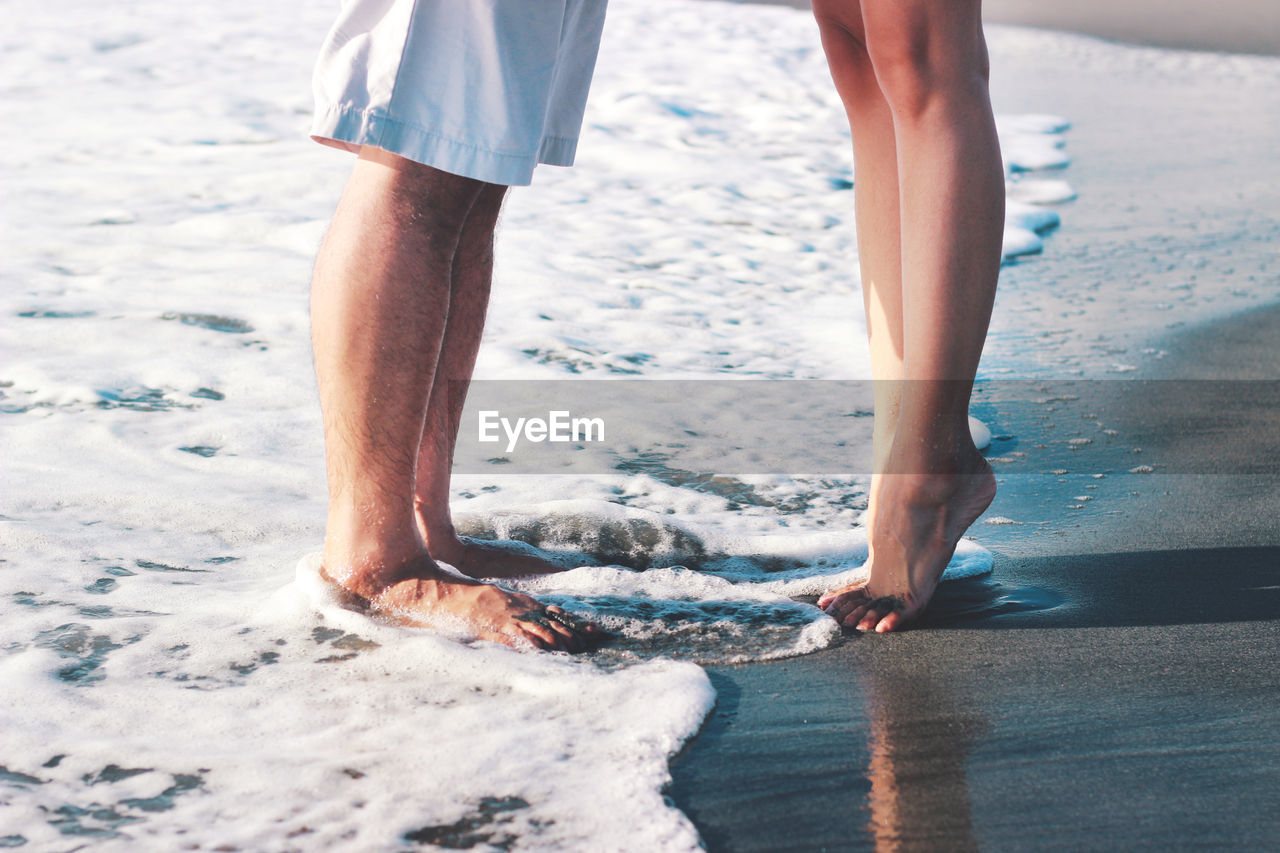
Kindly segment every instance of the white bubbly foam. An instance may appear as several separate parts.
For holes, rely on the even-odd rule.
[[[306,279],[350,161],[307,140],[310,65],[332,8],[249,2],[132,3],[127,13],[80,0],[26,7],[23,27],[0,36],[6,83],[0,115],[17,132],[0,151],[6,197],[0,295],[0,427],[4,432],[0,657],[0,824],[36,849],[91,840],[106,849],[224,844],[249,849],[388,849],[407,833],[441,839],[452,824],[521,849],[696,849],[694,827],[660,797],[668,757],[696,730],[714,695],[696,662],[756,659],[813,651],[837,637],[833,621],[791,596],[811,595],[862,572],[865,478],[759,476],[686,484],[659,476],[461,477],[454,500],[475,534],[542,526],[544,541],[581,563],[622,555],[653,571],[591,565],[521,586],[602,619],[622,637],[593,660],[526,654],[385,626],[336,606],[302,555],[319,544],[324,510],[321,435],[309,357]],[[514,192],[503,218],[494,299],[479,374],[489,378],[590,376],[844,378],[870,375],[856,279],[848,131],[808,15],[788,9],[652,0],[612,8],[576,169],[539,171],[534,189]],[[1064,119],[1016,115],[1000,121],[1011,196],[1006,253],[1036,252],[1072,187],[1029,171],[1066,165]],[[965,541],[950,574],[986,572],[990,555]]]

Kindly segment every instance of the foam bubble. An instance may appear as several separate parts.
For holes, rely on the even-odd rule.
[[[988,426],[984,423],[971,415],[968,419],[968,425],[972,439],[977,449],[982,450],[990,446],[992,439],[992,435]]]

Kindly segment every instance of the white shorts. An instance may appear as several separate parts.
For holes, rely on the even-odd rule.
[[[606,0],[344,0],[340,16],[326,39],[313,78],[316,107],[311,134],[319,142],[351,150],[368,144],[441,170],[495,184],[527,185],[538,162],[568,167],[573,161],[604,19]]]

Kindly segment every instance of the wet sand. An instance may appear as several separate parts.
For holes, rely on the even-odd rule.
[[[1219,849],[1268,849],[1280,834],[1275,792],[1280,790],[1280,744],[1277,571],[1280,548],[1238,548],[1079,555],[997,564],[998,575],[1025,588],[1037,584],[1072,598],[1075,604],[1044,613],[990,615],[891,638],[852,639],[839,649],[789,662],[713,673],[721,704],[678,765],[672,795],[699,827],[710,850],[859,850],[894,841],[913,849],[1164,849],[1203,845]],[[1206,595],[1202,582],[1206,566],[1217,566],[1213,588]],[[1143,583],[1156,591],[1139,595]]]
[[[1275,511],[1280,485],[1275,449],[1280,442],[1280,306],[1230,316],[1219,302],[1203,305],[1203,324],[1166,323],[1158,312],[1133,314],[1132,330],[1109,341],[1117,350],[1164,349],[1168,357],[1142,363],[1141,383],[1079,382],[1063,423],[1091,411],[1117,425],[1132,458],[1100,441],[1085,456],[1063,456],[1064,477],[999,470],[1004,482],[990,514],[1029,521],[1020,525],[975,527],[976,537],[997,553],[991,577],[944,585],[928,620],[916,630],[889,637],[846,636],[842,645],[805,658],[711,670],[720,701],[701,732],[673,763],[672,799],[694,820],[711,850],[856,850],[898,845],[911,849],[1158,849],[1196,845],[1227,849],[1271,849],[1280,835],[1280,530]],[[1043,256],[1005,269],[1001,287],[1051,293],[1045,309],[1076,307],[1082,276],[1156,284],[1181,276],[1189,252],[1209,260],[1198,272],[1244,288],[1276,288],[1274,265],[1280,198],[1270,147],[1280,115],[1209,86],[1172,92],[1101,69],[1046,67],[1003,76],[997,65],[992,87],[999,112],[1055,111],[1073,119],[1069,179],[1080,192]],[[1072,511],[1066,506],[1097,471],[1109,471],[1097,499]],[[1045,343],[1045,363],[1069,359],[1069,347]],[[1034,447],[1027,422],[1006,426]],[[1036,463],[1038,473],[1057,464],[1046,449]],[[1154,474],[1127,474],[1127,467],[1150,463]],[[1235,380],[1195,385],[1173,380]]]
[[[774,663],[712,670],[720,701],[704,729],[673,764],[672,796],[697,824],[711,850],[871,849],[886,841],[916,849],[1153,849],[1199,843],[1227,849],[1266,849],[1280,832],[1280,533],[1273,515],[1280,474],[1172,474],[1148,476],[1120,513],[1064,535],[1039,535],[1021,557],[998,552],[992,577],[944,584],[927,621],[916,630],[885,638],[847,634],[844,644],[812,656]],[[1222,360],[1279,354],[1280,308],[1217,324],[1179,336],[1189,370],[1207,345]],[[1273,454],[1280,427],[1274,410],[1235,438],[1235,451]],[[1183,442],[1171,419],[1169,446],[1150,445],[1153,454],[1199,454],[1190,464],[1207,467],[1218,458],[1216,442]],[[1106,408],[1108,385],[1099,385],[1093,405]]]
[[[983,13],[988,22],[1025,25],[1078,32],[1124,41],[1177,48],[1269,54],[1280,54],[1280,5],[1270,0],[1222,0],[1213,4],[1188,0],[1172,3],[1149,0],[1075,0],[1069,3],[1048,3],[1043,0],[984,0]]]
[[[1240,52],[1274,55],[1280,54],[1280,5],[1271,0],[1224,0],[1216,3],[1184,2],[1170,3],[1153,0],[1078,0],[1068,3],[1054,3],[1043,0],[983,0],[984,19],[991,23],[1014,24],[1083,33],[1126,42],[1189,49]],[[810,0],[738,0],[742,2],[761,2],[809,9]]]

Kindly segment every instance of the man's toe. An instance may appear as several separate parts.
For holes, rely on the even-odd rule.
[[[864,603],[853,606],[838,620],[843,627],[855,627],[867,612],[867,605]]]

